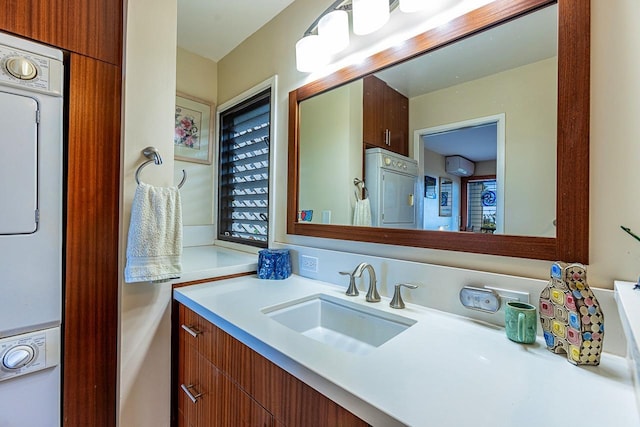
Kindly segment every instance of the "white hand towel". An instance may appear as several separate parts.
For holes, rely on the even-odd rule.
[[[180,194],[177,187],[155,187],[141,182],[136,189],[132,207],[126,255],[125,279],[126,283],[148,281],[159,281],[179,277],[182,269],[181,265],[182,243],[182,219]]]
[[[370,202],[368,198],[365,199],[357,200],[355,206],[354,212],[353,225],[364,226],[371,226],[371,213]]]

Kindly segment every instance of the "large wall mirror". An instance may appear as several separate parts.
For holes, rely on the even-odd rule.
[[[498,0],[406,42],[404,47],[377,53],[362,65],[349,67],[290,92],[288,233],[292,234],[529,258],[588,262],[589,43],[589,5],[577,0]],[[406,101],[403,107],[390,106],[389,96],[385,96],[385,109],[406,108],[406,131],[385,130],[383,149],[375,148],[363,134],[367,132],[367,108],[363,114],[363,99],[373,91],[372,81],[379,82]],[[300,211],[315,212],[310,221],[299,216]]]

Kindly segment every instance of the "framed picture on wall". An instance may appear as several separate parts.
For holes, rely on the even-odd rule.
[[[424,197],[430,199],[436,199],[437,195],[436,186],[437,186],[436,182],[436,178],[429,176],[424,175]]]
[[[174,147],[174,159],[179,160],[204,164],[211,164],[213,155],[214,103],[181,93],[176,93],[175,110]]]

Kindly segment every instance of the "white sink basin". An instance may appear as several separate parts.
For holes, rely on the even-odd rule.
[[[263,313],[287,327],[308,337],[344,351],[359,354],[366,354],[373,350],[416,323],[414,320],[324,294],[319,294],[262,309]]]

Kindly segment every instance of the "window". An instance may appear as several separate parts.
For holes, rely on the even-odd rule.
[[[463,223],[468,231],[488,233],[494,233],[496,229],[497,195],[496,181],[495,176],[477,177],[471,177],[463,181],[463,191],[467,190],[463,196],[463,201],[466,197],[466,215],[463,216]]]
[[[269,181],[269,156],[271,113],[271,87],[220,112],[219,154],[218,225],[218,239],[261,247],[268,247]]]

